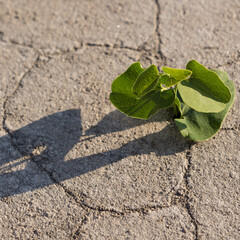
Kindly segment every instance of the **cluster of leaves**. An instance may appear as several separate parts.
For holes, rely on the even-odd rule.
[[[156,114],[159,110],[173,106],[175,118],[174,120],[182,135],[190,140],[201,141],[211,138],[220,128],[223,121],[234,101],[235,95],[235,88],[233,83],[229,78],[226,72],[218,70],[209,70],[195,60],[190,60],[185,69],[177,69],[166,67],[162,67],[162,73],[160,73],[154,64],[145,69],[141,67],[139,61],[133,64],[122,74],[115,79],[112,84],[110,100],[120,111],[131,117],[143,119],[147,119]]]

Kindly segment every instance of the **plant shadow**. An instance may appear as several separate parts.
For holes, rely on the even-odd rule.
[[[51,179],[44,179],[44,169],[59,182],[82,175],[127,157],[155,152],[159,156],[165,156],[174,154],[185,150],[188,146],[187,142],[183,139],[172,124],[168,124],[164,129],[157,133],[152,133],[129,142],[116,149],[84,156],[84,150],[80,153],[80,157],[75,158],[65,161],[67,154],[73,149],[75,145],[93,138],[115,132],[119,132],[145,124],[147,122],[162,121],[166,121],[166,115],[155,116],[149,121],[134,119],[128,117],[116,110],[105,116],[97,125],[92,127],[83,133],[81,122],[81,116],[79,108],[56,113],[43,118],[17,130],[12,132],[10,137],[8,134],[0,138],[0,197],[10,196],[26,192],[45,187],[54,183]],[[17,149],[21,154],[13,154],[12,145],[15,145]],[[39,174],[39,167],[41,171],[43,173]]]

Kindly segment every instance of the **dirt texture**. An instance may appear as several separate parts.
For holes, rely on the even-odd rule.
[[[240,239],[240,99],[240,0],[183,1],[151,0],[144,1],[56,0],[49,1],[43,0],[0,1],[0,207],[0,239],[132,239],[147,240],[151,239],[232,240]],[[212,139],[205,142],[195,143],[187,141],[180,134],[172,119],[172,110],[163,110],[147,121],[130,118],[117,111],[108,99],[112,81],[135,61],[140,61],[144,68],[153,63],[160,67],[165,66],[183,68],[190,59],[195,59],[209,68],[224,69],[236,85],[236,100],[221,129]]]

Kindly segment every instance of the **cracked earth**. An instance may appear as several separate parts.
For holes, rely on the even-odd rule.
[[[191,0],[176,1],[158,0],[139,1],[101,0],[66,1],[62,0],[44,1],[0,1],[0,107],[0,239],[212,239],[240,239],[239,171],[240,167],[239,133],[240,55],[240,2],[236,0],[195,1]],[[182,138],[172,120],[171,110],[163,110],[147,121],[128,118],[115,109],[110,103],[108,98],[112,81],[132,63],[139,60],[145,68],[150,64],[183,68],[190,59],[195,59],[209,68],[218,68],[227,71],[236,86],[237,95],[235,103],[218,134],[206,142],[192,143]]]

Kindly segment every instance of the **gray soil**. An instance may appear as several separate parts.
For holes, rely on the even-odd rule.
[[[240,127],[239,123],[240,101],[240,0],[171,0],[80,0],[6,0],[0,1],[0,239],[79,239],[116,240],[124,239],[151,240],[155,239],[230,240],[240,239]],[[172,120],[172,110],[163,110],[148,121],[132,119],[122,114],[110,104],[109,95],[112,81],[135,61],[140,61],[144,68],[153,63],[160,67],[165,66],[183,68],[190,59],[195,59],[209,68],[217,68],[227,71],[236,86],[237,95],[235,103],[218,134],[210,140],[194,144],[185,140],[180,134]]]

